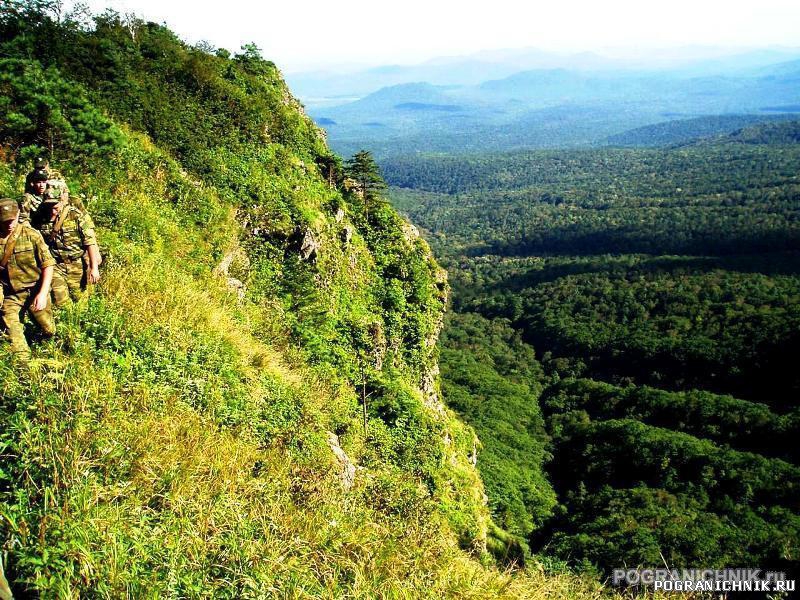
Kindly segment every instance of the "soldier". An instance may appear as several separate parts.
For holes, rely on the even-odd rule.
[[[47,187],[47,182],[50,177],[49,166],[46,160],[40,158],[35,161],[34,168],[26,177],[25,190],[22,198],[20,202],[20,221],[29,221],[31,213],[35,211],[40,205]]]
[[[11,351],[21,361],[28,362],[31,352],[24,335],[23,320],[26,311],[38,325],[44,337],[51,337],[56,331],[49,296],[55,262],[40,233],[28,224],[19,221],[19,205],[14,199],[0,199],[0,279],[3,291],[2,315],[11,343]]]
[[[102,260],[94,230],[94,224],[88,213],[70,204],[69,196],[65,185],[51,185],[46,191],[41,204],[32,218],[32,224],[40,231],[56,262],[52,285],[52,289],[54,304],[58,307],[65,306],[71,299],[78,300],[89,285],[100,281],[99,266]],[[88,260],[84,262],[84,252]]]

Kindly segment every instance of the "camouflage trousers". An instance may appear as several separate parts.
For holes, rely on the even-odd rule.
[[[52,303],[48,300],[47,306],[42,311],[33,311],[31,307],[38,289],[35,287],[15,293],[6,292],[3,299],[2,308],[2,316],[11,344],[11,351],[18,359],[29,360],[31,353],[24,332],[23,320],[26,313],[35,321],[44,337],[51,337],[55,332],[55,324],[52,309]]]
[[[60,262],[55,265],[51,289],[53,301],[56,307],[62,307],[67,304],[72,300],[76,301],[80,299],[87,288],[87,280],[83,262],[80,258],[72,262]]]

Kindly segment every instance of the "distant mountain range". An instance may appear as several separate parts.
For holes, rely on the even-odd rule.
[[[566,53],[549,52],[536,49],[521,49],[485,51],[466,56],[438,57],[417,65],[385,65],[368,68],[347,67],[340,69],[308,71],[288,74],[286,78],[294,94],[310,107],[345,103],[355,98],[363,97],[384,87],[416,82],[426,82],[435,85],[453,85],[464,86],[477,85],[489,80],[504,78],[523,71],[557,69],[582,72],[607,71],[670,71],[693,75],[708,73],[738,73],[800,58],[800,48],[787,49],[783,48],[743,51],[714,48],[688,47],[668,50],[656,50],[631,56],[632,52],[610,49],[603,54],[592,52]]]
[[[336,89],[344,94],[352,94],[351,101],[337,105],[309,103],[308,112],[327,130],[331,146],[342,154],[351,154],[364,146],[380,157],[420,152],[474,152],[547,147],[573,147],[615,144],[657,145],[681,143],[696,137],[726,133],[773,116],[800,114],[800,61],[789,52],[764,51],[731,57],[722,57],[659,69],[636,69],[618,59],[601,61],[597,55],[575,55],[567,58],[585,68],[540,68],[518,71],[499,77],[490,63],[474,59],[406,67],[385,67],[353,75],[350,86],[365,86],[371,73],[374,81],[426,73],[431,79],[388,85],[354,100],[356,87]],[[454,84],[454,80],[481,79],[489,73],[496,75],[476,82]],[[525,61],[505,61],[500,72]],[[545,62],[546,57],[529,55],[530,62]],[[687,121],[684,125],[667,127],[666,122]],[[335,84],[345,87],[345,78],[338,77]],[[481,65],[467,75],[468,66]],[[788,56],[794,59],[767,63]]]

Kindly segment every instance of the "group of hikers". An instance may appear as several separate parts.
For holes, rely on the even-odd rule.
[[[2,320],[9,339],[11,352],[18,361],[26,364],[32,355],[24,331],[24,320],[27,314],[38,326],[38,335],[46,339],[55,333],[53,306],[62,307],[82,297],[88,288],[100,280],[99,267],[102,261],[91,217],[80,202],[71,200],[66,182],[60,174],[51,170],[47,162],[39,158],[26,178],[24,193],[19,201],[11,198],[0,198],[0,281],[2,285]]]

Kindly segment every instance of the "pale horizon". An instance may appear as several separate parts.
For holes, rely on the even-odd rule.
[[[610,0],[602,4],[565,0],[554,6],[521,5],[511,0],[497,0],[490,5],[457,3],[452,0],[436,3],[408,0],[402,10],[392,10],[364,0],[341,0],[335,3],[314,1],[304,3],[300,9],[285,3],[256,4],[242,0],[231,0],[223,5],[205,5],[185,0],[166,2],[154,0],[90,0],[86,3],[95,14],[107,8],[167,25],[189,43],[206,42],[235,52],[246,43],[256,43],[265,58],[273,61],[286,73],[353,66],[364,68],[386,64],[411,65],[446,57],[460,57],[485,52],[532,49],[569,55],[586,51],[603,55],[610,49],[628,49],[631,53],[692,47],[736,50],[797,49],[800,45],[800,4],[794,0],[765,0],[760,3],[678,0],[667,5],[647,5],[636,0]],[[65,2],[66,9],[76,3]]]
[[[586,54],[592,54],[604,59],[648,63],[659,61],[666,63],[687,63],[718,58],[734,57],[752,52],[767,51],[796,55],[800,55],[800,45],[793,46],[773,44],[769,45],[737,46],[703,46],[695,45],[653,46],[649,47],[645,45],[589,48],[577,48],[569,50],[552,50],[539,47],[507,47],[485,48],[461,54],[452,53],[420,58],[416,57],[382,62],[362,62],[348,61],[312,64],[283,70],[288,74],[295,74],[319,72],[345,73],[376,68],[397,66],[401,67],[422,66],[450,61],[473,59],[488,62],[494,61],[486,55],[504,53],[521,55],[526,52],[538,52],[556,57],[568,58]]]

